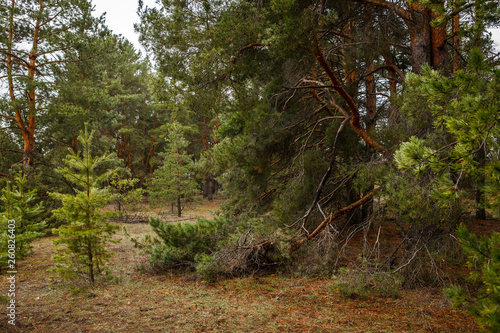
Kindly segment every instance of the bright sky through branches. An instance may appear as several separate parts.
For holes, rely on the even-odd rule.
[[[98,17],[99,16],[106,12],[106,25],[116,34],[122,34],[127,39],[139,50],[144,54],[144,50],[139,43],[139,36],[136,32],[135,34],[133,24],[141,22],[137,14],[138,4],[138,0],[92,0],[95,7],[94,16]],[[155,7],[155,0],[143,0],[144,6]]]
[[[93,4],[95,5],[95,10],[94,15],[99,16],[106,11],[106,25],[116,34],[121,34],[131,42],[132,42],[137,49],[144,53],[144,49],[140,46],[138,35],[134,31],[133,23],[139,23],[139,18],[137,14],[138,0],[93,0]],[[492,35],[496,45],[496,49],[500,51],[500,29],[491,29]],[[142,0],[145,6],[153,7],[156,6],[155,0]]]
[[[492,33],[492,37],[495,42],[495,46],[498,51],[500,52],[500,28],[495,28],[497,29],[491,29],[490,32]]]

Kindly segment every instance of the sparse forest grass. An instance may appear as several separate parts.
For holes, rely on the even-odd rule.
[[[474,319],[464,313],[452,309],[439,289],[398,290],[398,295],[388,297],[372,291],[361,297],[346,298],[339,286],[340,279],[349,286],[355,276],[339,276],[335,279],[275,274],[271,275],[229,279],[221,279],[214,283],[206,283],[189,274],[183,275],[170,272],[156,273],[146,269],[149,258],[139,253],[121,230],[113,237],[121,242],[108,244],[114,255],[108,266],[113,276],[101,280],[93,288],[77,283],[62,282],[58,277],[51,277],[48,271],[54,264],[52,258],[54,237],[47,237],[34,242],[33,254],[18,265],[17,324],[13,330],[6,323],[5,307],[1,311],[0,331],[25,332],[245,332],[478,332]],[[129,234],[136,237],[152,233],[151,227],[146,224],[126,223]],[[219,202],[205,203],[185,214],[202,214],[205,218]],[[7,283],[2,283],[0,293],[4,294]],[[373,283],[369,281],[364,286],[370,288]]]

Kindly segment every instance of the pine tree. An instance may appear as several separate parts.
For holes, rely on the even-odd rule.
[[[452,301],[455,307],[464,307],[468,309],[472,315],[478,318],[480,324],[490,332],[499,332],[500,326],[500,233],[496,232],[492,233],[491,237],[483,237],[479,238],[475,235],[468,232],[466,227],[462,223],[457,230],[459,242],[464,252],[468,256],[467,265],[472,271],[470,275],[470,279],[481,284],[478,294],[473,297],[467,294],[465,290],[459,286],[455,286],[445,289],[445,293]]]
[[[376,139],[379,126],[375,126],[375,115],[371,112],[368,126],[363,126],[365,109],[362,96],[374,94],[359,94],[356,84],[368,72],[374,75],[387,66],[379,66],[379,49],[371,48],[363,54],[363,60],[353,59],[362,52],[356,45],[367,43],[361,30],[361,14],[354,10],[345,10],[346,1],[319,4],[313,1],[280,1],[271,3],[238,1],[227,5],[216,2],[194,1],[190,3],[166,2],[162,8],[146,9],[142,12],[141,36],[157,56],[159,68],[169,77],[168,83],[180,81],[188,99],[209,101],[206,105],[218,105],[214,109],[216,126],[213,133],[216,161],[221,163],[216,171],[232,201],[228,206],[238,211],[270,209],[272,202],[281,195],[292,198],[295,216],[304,215],[304,209],[312,205],[315,215],[321,216],[314,199],[326,197],[337,187],[324,188],[318,196],[315,192],[332,158],[333,145],[338,130],[343,131],[339,149],[338,160],[349,161],[360,155],[358,150],[386,150]],[[357,201],[373,184],[366,184],[353,196],[339,202],[339,206]],[[356,21],[352,36],[340,36],[335,31],[342,31],[346,20]],[[352,55],[353,68],[338,68],[337,63],[347,54]],[[359,169],[355,166],[343,170],[348,175]],[[349,78],[349,88],[343,81],[342,70]],[[304,175],[309,186],[293,186],[303,182]],[[392,40],[383,43],[388,45],[398,43]],[[362,68],[367,61],[374,64]],[[201,27],[187,30],[186,26]],[[328,173],[336,176],[339,172],[335,171]],[[307,158],[309,165],[301,163]]]
[[[37,221],[37,217],[41,214],[44,208],[42,203],[35,204],[36,194],[36,190],[27,190],[27,180],[25,175],[21,173],[15,178],[14,186],[8,181],[5,188],[2,189],[0,199],[3,203],[4,211],[0,213],[0,243],[2,247],[0,250],[0,269],[13,266],[7,265],[11,263],[15,266],[15,260],[21,259],[27,255],[31,249],[30,243],[34,240],[45,235],[42,231],[46,226],[46,222]],[[15,228],[12,234],[8,232],[8,221],[15,220]],[[8,252],[8,244],[15,244],[15,257]],[[15,237],[9,236],[14,233]]]
[[[168,132],[167,138],[168,146],[164,153],[160,155],[163,157],[163,163],[154,173],[149,186],[149,192],[154,200],[158,200],[170,202],[176,206],[177,214],[180,217],[182,213],[182,201],[191,201],[197,192],[197,185],[194,179],[193,169],[194,165],[193,159],[187,154],[186,149],[189,144],[183,134],[191,128],[182,125],[178,122],[174,120],[174,122],[166,125]]]
[[[150,173],[150,162],[155,152],[150,150],[158,135],[150,131],[163,122],[162,115],[155,111],[149,95],[149,69],[146,62],[128,41],[121,37],[113,35],[104,28],[98,36],[91,38],[86,49],[78,52],[71,50],[66,51],[66,57],[75,60],[83,56],[91,59],[81,62],[73,62],[60,65],[54,72],[57,91],[49,106],[49,112],[39,121],[51,134],[50,138],[57,145],[64,144],[71,147],[76,151],[78,133],[84,122],[89,122],[89,128],[95,131],[93,150],[96,156],[113,149],[131,172],[134,178],[141,178],[141,184],[146,174]],[[66,150],[55,149],[47,158],[63,159]],[[98,48],[104,48],[105,52],[99,51]]]
[[[432,122],[425,140],[413,139],[401,145],[395,156],[395,161],[401,169],[419,173],[427,170],[435,181],[434,192],[435,197],[443,201],[458,197],[476,199],[478,212],[488,207],[498,210],[500,181],[498,145],[499,125],[498,112],[500,105],[497,97],[500,91],[500,70],[487,66],[486,57],[478,50],[471,52],[471,57],[467,68],[456,72],[453,78],[447,78],[425,66],[421,76],[409,75],[408,80],[407,101],[401,110],[407,113],[409,119],[414,118],[417,122],[425,113]],[[476,183],[471,187],[471,180]],[[419,98],[420,102],[414,103]]]
[[[405,104],[402,109],[413,122],[427,117],[430,125],[425,136],[421,139],[413,137],[407,142],[403,143],[395,155],[396,165],[407,174],[412,174],[412,182],[402,186],[406,196],[411,199],[411,207],[402,214],[415,213],[422,209],[426,211],[418,217],[427,222],[440,213],[431,207],[422,197],[428,197],[441,206],[463,205],[468,201],[477,201],[476,218],[484,218],[485,208],[491,208],[493,212],[500,212],[500,171],[499,118],[500,70],[494,66],[489,66],[487,57],[478,49],[474,49],[470,55],[469,62],[465,68],[455,72],[453,77],[448,78],[424,65],[421,75],[409,75]],[[456,307],[465,306],[489,332],[498,332],[500,328],[500,309],[498,305],[500,298],[500,233],[494,232],[491,236],[478,239],[476,235],[469,233],[464,225],[460,225],[457,230],[457,239],[465,254],[469,257],[468,265],[471,270],[471,279],[481,285],[475,296],[468,295],[460,286],[452,286],[444,291]],[[422,196],[418,197],[414,196],[415,189],[421,189]],[[398,208],[407,208],[408,204],[400,204]],[[427,187],[421,186],[423,178]],[[442,222],[452,222],[448,219]],[[424,217],[426,212],[429,218]]]
[[[7,130],[12,132],[13,136],[19,138],[22,143],[22,149],[23,163],[25,167],[34,165],[37,142],[43,140],[34,140],[40,129],[38,122],[46,113],[46,106],[51,97],[52,72],[54,65],[69,61],[82,61],[63,57],[63,50],[80,50],[85,47],[87,35],[92,33],[99,20],[91,17],[92,5],[90,1],[80,0],[49,1],[45,0],[35,1],[11,1],[0,2],[0,9],[2,16],[0,23],[0,29],[2,33],[0,40],[0,80],[3,86],[9,89],[3,89],[1,95],[5,96],[0,114],[4,121],[8,122]]]
[[[122,213],[122,212],[126,213],[130,205],[132,210],[136,209],[136,205],[141,202],[143,197],[141,188],[136,188],[139,179],[135,178],[127,179],[123,179],[117,176],[110,178],[110,186],[107,187],[113,195],[111,200],[116,204],[118,212]]]
[[[56,217],[67,222],[53,231],[61,236],[54,242],[56,246],[64,243],[65,247],[56,249],[57,253],[53,258],[58,262],[53,270],[59,273],[65,278],[73,278],[83,275],[87,277],[91,283],[95,282],[96,274],[102,272],[103,265],[112,255],[106,250],[106,244],[111,238],[117,228],[106,221],[110,214],[101,212],[100,209],[110,202],[111,196],[106,189],[101,188],[102,183],[110,178],[117,170],[112,168],[118,164],[118,159],[114,153],[97,157],[92,157],[91,144],[93,133],[89,134],[85,125],[85,131],[77,138],[83,147],[81,153],[74,153],[71,149],[69,154],[64,161],[67,166],[56,170],[75,186],[73,194],[51,193],[51,196],[62,201],[62,207],[52,212]],[[105,172],[99,172],[104,168]]]

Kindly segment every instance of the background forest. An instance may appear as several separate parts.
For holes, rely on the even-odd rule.
[[[130,239],[151,257],[150,266],[157,270],[186,269],[209,281],[222,277],[281,272],[310,275],[347,276],[369,283],[446,287],[446,294],[458,307],[464,304],[488,330],[500,329],[500,236],[496,232],[482,239],[467,231],[483,220],[500,217],[500,56],[487,29],[500,26],[500,4],[495,0],[341,0],[329,1],[263,0],[204,1],[162,0],[153,8],[137,4],[141,23],[135,26],[147,55],[141,55],[128,40],[109,31],[103,18],[92,17],[92,3],[85,0],[0,1],[0,171],[2,191],[0,208],[2,245],[8,242],[7,220],[16,220],[17,260],[28,254],[32,240],[50,234],[58,235],[55,272],[72,279],[82,277],[94,284],[110,256],[106,248],[117,228],[113,222],[120,215],[154,206],[167,207],[178,216],[200,196],[211,200],[216,193],[226,199],[215,219],[172,225],[152,216],[149,222],[156,235]],[[460,280],[447,270],[448,266],[462,267],[468,263],[473,281]],[[1,271],[7,268],[9,256],[6,245],[0,251]],[[397,242],[386,241],[387,231],[397,234]]]

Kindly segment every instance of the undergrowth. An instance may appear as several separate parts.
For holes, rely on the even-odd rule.
[[[332,289],[337,291],[342,295],[349,298],[387,297],[395,299],[400,297],[403,280],[399,275],[390,272],[378,271],[368,271],[360,269],[354,269],[340,268],[332,277]]]

